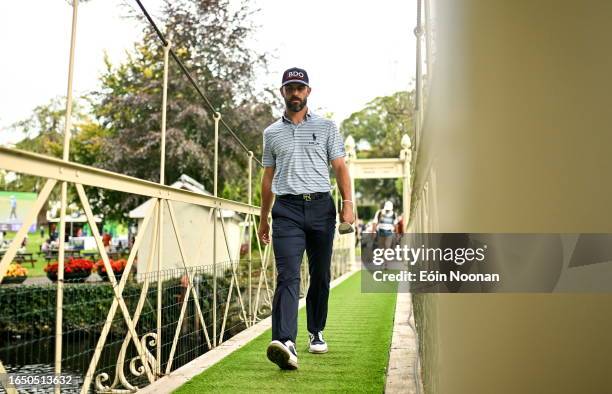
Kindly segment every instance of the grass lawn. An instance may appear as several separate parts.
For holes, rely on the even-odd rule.
[[[46,274],[43,270],[46,264],[45,259],[37,254],[40,252],[40,247],[43,242],[44,238],[41,238],[39,230],[33,233],[28,233],[28,238],[26,246],[26,252],[35,254],[33,256],[37,261],[33,269],[31,263],[23,263],[22,266],[27,269],[28,273],[28,277],[45,276]],[[12,240],[15,236],[17,232],[11,231],[7,231],[5,238],[5,240]],[[48,233],[45,229],[45,238],[48,237]]]
[[[367,392],[380,393],[384,391],[385,378],[392,332],[396,294],[374,293],[361,293],[360,273],[356,273],[331,291],[327,326],[324,334],[329,347],[329,353],[316,355],[308,353],[305,308],[301,309],[299,315],[299,331],[297,342],[299,369],[295,371],[283,371],[266,359],[266,351],[271,335],[269,330],[220,362],[194,378],[178,389],[175,393],[188,393],[229,392],[234,393],[257,392],[310,392],[314,393],[337,392]]]
[[[45,233],[43,238],[41,238],[39,230],[33,233],[28,233],[28,239],[26,245],[26,253],[33,253],[33,256],[37,261],[32,268],[31,263],[23,263],[22,266],[28,270],[28,277],[33,277],[46,276],[44,269],[47,263],[43,256],[39,254],[41,246],[44,240],[49,237],[47,230],[45,228]],[[5,239],[11,241],[17,233],[12,231],[7,231]],[[91,252],[95,252],[97,250],[91,250]]]

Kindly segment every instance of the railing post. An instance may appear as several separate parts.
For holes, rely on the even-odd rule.
[[[417,0],[417,25],[414,31],[416,38],[416,72],[415,95],[415,140],[417,147],[420,142],[421,123],[422,87],[422,37],[423,33],[422,20],[422,0]]]
[[[410,216],[411,190],[411,162],[412,158],[411,141],[408,135],[404,134],[401,141],[402,149],[400,153],[400,157],[403,161],[403,189],[402,193],[403,207],[403,221],[402,228],[404,234],[407,229]]]
[[[339,198],[338,197],[339,191],[337,180],[334,184],[333,196],[334,198],[334,205],[337,210],[338,208],[338,202]],[[338,237],[335,242],[334,245],[338,245],[338,242],[340,246],[342,246],[344,242],[345,244],[343,237]],[[332,260],[333,268],[335,271],[337,264],[337,260],[333,254],[332,257],[334,257],[334,260]],[[338,212],[336,216],[336,221],[338,225],[340,222],[340,212]],[[339,232],[338,234],[337,230],[335,235],[339,235]]]
[[[213,210],[213,323],[213,346],[217,347],[217,270],[217,214],[221,215],[221,210],[215,207]],[[215,122],[214,129],[214,164],[213,193],[214,197],[218,197],[218,159],[219,137],[219,122],[221,118],[221,114],[216,111],[213,117]]]
[[[169,58],[169,53],[171,44],[169,40],[163,49],[164,63],[163,79],[162,100],[161,135],[161,145],[160,149],[161,153],[160,164],[160,184],[163,185],[165,184],[165,161],[166,139],[166,132],[167,110],[167,98]]]
[[[162,329],[162,305],[163,285],[161,272],[163,263],[164,213],[164,200],[161,198],[158,207],[159,225],[157,273],[157,325],[156,330],[157,334],[156,349],[157,370],[155,375],[160,376],[162,372]],[[165,186],[165,168],[166,134],[167,110],[167,98],[169,58],[169,53],[171,44],[169,40],[163,49],[164,63],[162,99],[161,137],[160,156],[160,184]]]
[[[252,253],[252,242],[251,242],[254,230],[253,227],[252,214],[248,214],[247,217],[248,219],[247,224],[249,228],[248,245],[248,313],[248,322],[252,321]],[[248,204],[252,206],[252,172],[253,152],[249,150],[248,155]]]
[[[347,165],[348,163],[349,172],[352,176],[350,178],[350,188],[349,195],[353,195],[352,196],[353,201],[352,208],[356,216],[356,208],[355,185],[354,166],[353,164],[356,159],[355,145],[355,141],[353,137],[349,135],[345,141],[346,157]],[[351,268],[355,263],[356,259],[355,246],[355,232],[350,234],[348,242],[350,242],[349,249],[349,256]]]
[[[61,188],[60,228],[59,234],[58,255],[58,273],[56,303],[56,324],[55,353],[55,375],[61,375],[62,348],[62,338],[63,332],[62,328],[63,316],[63,287],[64,283],[65,233],[65,222],[67,199],[67,183],[62,181]],[[60,393],[60,385],[55,385],[55,393]]]
[[[67,200],[67,184],[64,180],[61,185],[60,231],[59,231],[58,272],[56,306],[56,318],[55,359],[55,364],[54,371],[56,375],[61,375],[62,353],[62,346],[63,300],[65,241],[65,220]],[[78,0],[73,0],[71,39],[69,59],[66,109],[64,126],[63,161],[69,161],[70,136],[71,128],[72,96],[72,88],[74,64],[74,56],[76,40],[76,32],[78,9]],[[56,384],[54,390],[56,394],[60,394],[60,385]]]

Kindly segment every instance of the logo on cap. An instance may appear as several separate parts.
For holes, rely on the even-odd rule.
[[[288,69],[283,73],[282,84],[281,86],[285,86],[286,84],[293,83],[300,83],[309,86],[309,80],[307,72],[305,70],[295,67]]]

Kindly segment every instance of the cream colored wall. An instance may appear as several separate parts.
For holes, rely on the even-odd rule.
[[[188,266],[213,265],[213,219],[210,214],[210,210],[196,205],[174,202],[173,206],[179,225],[179,230]],[[183,267],[180,253],[168,209],[164,208],[163,243],[163,259],[162,270],[179,268]],[[224,218],[229,246],[229,252],[234,260],[239,258],[241,235],[241,229],[235,215],[232,219]],[[147,262],[150,255],[150,247],[152,240],[152,224],[147,230],[138,257],[138,273],[146,272]],[[222,228],[221,221],[217,218],[217,262],[222,263],[230,260]],[[157,253],[155,253],[152,271],[157,270]],[[143,220],[139,220],[140,227]]]
[[[428,84],[430,88],[419,151],[417,177],[413,198],[420,198],[410,227],[417,231],[508,233],[612,232],[612,132],[612,91],[610,38],[612,34],[612,1],[513,0],[433,0],[434,62]],[[419,330],[426,394],[612,393],[612,374],[608,373],[612,360],[612,294],[596,294],[439,294],[414,296],[415,314]]]

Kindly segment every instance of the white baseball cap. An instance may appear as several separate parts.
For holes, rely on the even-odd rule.
[[[390,201],[386,201],[384,205],[384,210],[388,210],[392,211],[393,209],[393,203]]]

